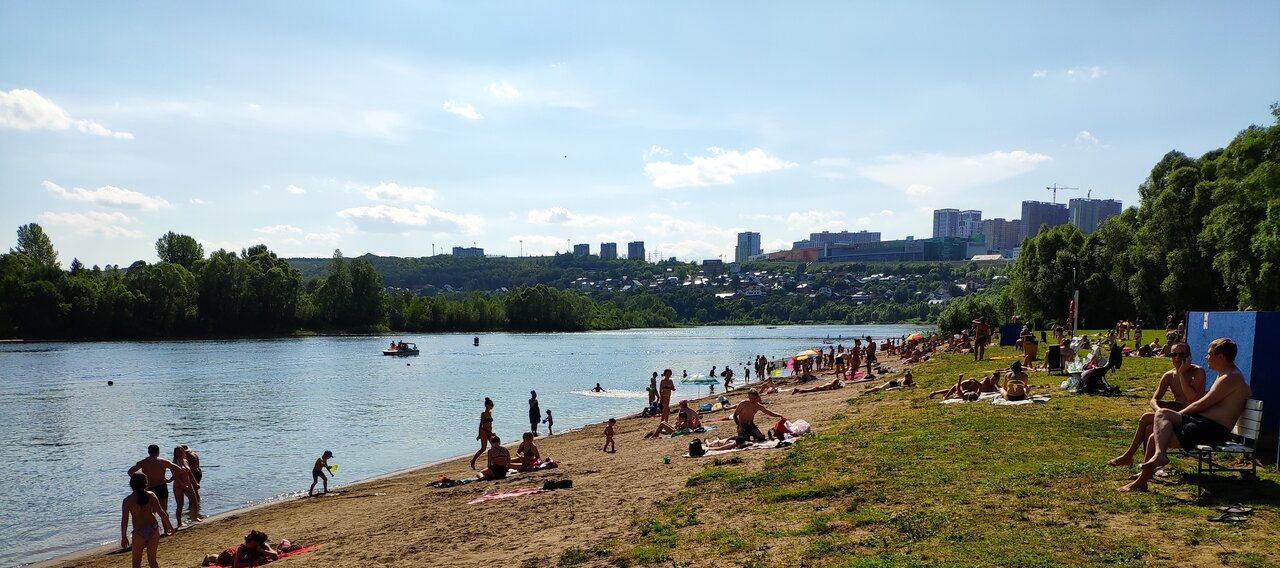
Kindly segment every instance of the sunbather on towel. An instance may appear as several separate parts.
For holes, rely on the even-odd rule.
[[[981,391],[982,382],[974,379],[965,379],[962,373],[957,378],[957,383],[949,389],[943,389],[931,392],[929,396],[930,399],[938,395],[943,395],[943,400],[954,399],[973,401],[978,399]]]
[[[705,451],[719,451],[744,448],[747,444],[747,438],[739,436],[733,438],[708,440],[703,443],[703,447]]]
[[[1002,398],[1011,401],[1017,401],[1026,399],[1030,397],[1030,388],[1027,382],[1028,376],[1024,373],[1020,362],[1016,361],[1011,364],[1010,370],[1005,376],[1005,384],[1000,390]]]
[[[487,453],[487,467],[480,472],[479,479],[501,479],[505,478],[510,467],[511,463],[510,453],[505,447],[501,446],[500,439],[496,434],[491,434],[489,440],[491,446]]]
[[[794,388],[791,393],[792,395],[799,394],[835,390],[839,389],[843,387],[841,380],[837,377],[831,381],[822,385],[806,388]]]
[[[206,555],[202,562],[202,566],[230,566],[237,568],[260,565],[270,561],[278,560],[278,554],[302,548],[285,540],[281,541],[282,546],[280,550],[275,549],[269,544],[267,535],[261,531],[253,530],[245,538],[243,544],[223,550],[218,554]],[[288,545],[288,550],[284,550],[284,545]]]
[[[766,437],[753,421],[757,413],[762,413],[775,418],[784,418],[783,416],[765,408],[759,394],[755,389],[751,389],[748,394],[748,399],[741,402],[736,406],[732,417],[737,427],[737,436],[745,437],[752,441],[765,441]]]

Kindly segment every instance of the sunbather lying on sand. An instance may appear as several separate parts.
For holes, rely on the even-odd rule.
[[[246,536],[243,544],[224,550],[217,554],[211,554],[204,556],[201,566],[232,566],[236,568],[261,565],[278,559],[278,555],[300,549],[303,547],[286,539],[281,539],[279,545],[274,548],[269,544],[267,535],[261,531],[253,530]]]
[[[747,438],[742,436],[724,439],[712,439],[703,442],[703,447],[705,451],[715,451],[726,450],[745,447],[747,444]]]
[[[869,392],[877,392],[892,388],[907,387],[914,387],[916,384],[910,370],[908,370],[902,380],[892,379],[877,387],[869,387],[865,390]]]
[[[808,388],[794,388],[791,393],[792,395],[806,393],[835,390],[842,388],[842,383],[840,378],[836,378],[828,383]]]

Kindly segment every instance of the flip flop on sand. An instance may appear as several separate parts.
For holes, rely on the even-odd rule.
[[[1247,521],[1247,517],[1224,513],[1219,516],[1209,516],[1207,519],[1211,522],[1238,523]]]

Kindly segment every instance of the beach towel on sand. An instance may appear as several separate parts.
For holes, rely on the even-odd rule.
[[[750,443],[740,448],[733,448],[721,450],[708,451],[702,456],[690,456],[687,452],[682,456],[686,458],[716,456],[734,452],[758,449],[774,449],[780,447],[788,447],[794,443],[797,437],[789,434],[785,436],[784,446],[779,446],[779,440],[770,440],[763,442]]]
[[[311,551],[320,547],[319,545],[302,548],[288,552],[279,554],[278,559],[282,560],[287,557]],[[213,565],[213,568],[231,568],[231,565]],[[272,561],[268,561],[269,564]]]
[[[489,501],[542,493],[546,490],[539,488],[525,488],[500,492],[495,492],[487,493],[467,503],[470,505]]]

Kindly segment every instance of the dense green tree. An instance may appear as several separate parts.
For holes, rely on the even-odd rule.
[[[170,231],[156,241],[155,247],[159,261],[177,264],[189,270],[194,270],[195,263],[203,259],[204,255],[203,247],[192,237]]]
[[[57,252],[49,238],[40,225],[33,223],[18,227],[17,232],[17,247],[11,251],[26,255],[41,265],[56,267],[60,266],[57,257]]]

